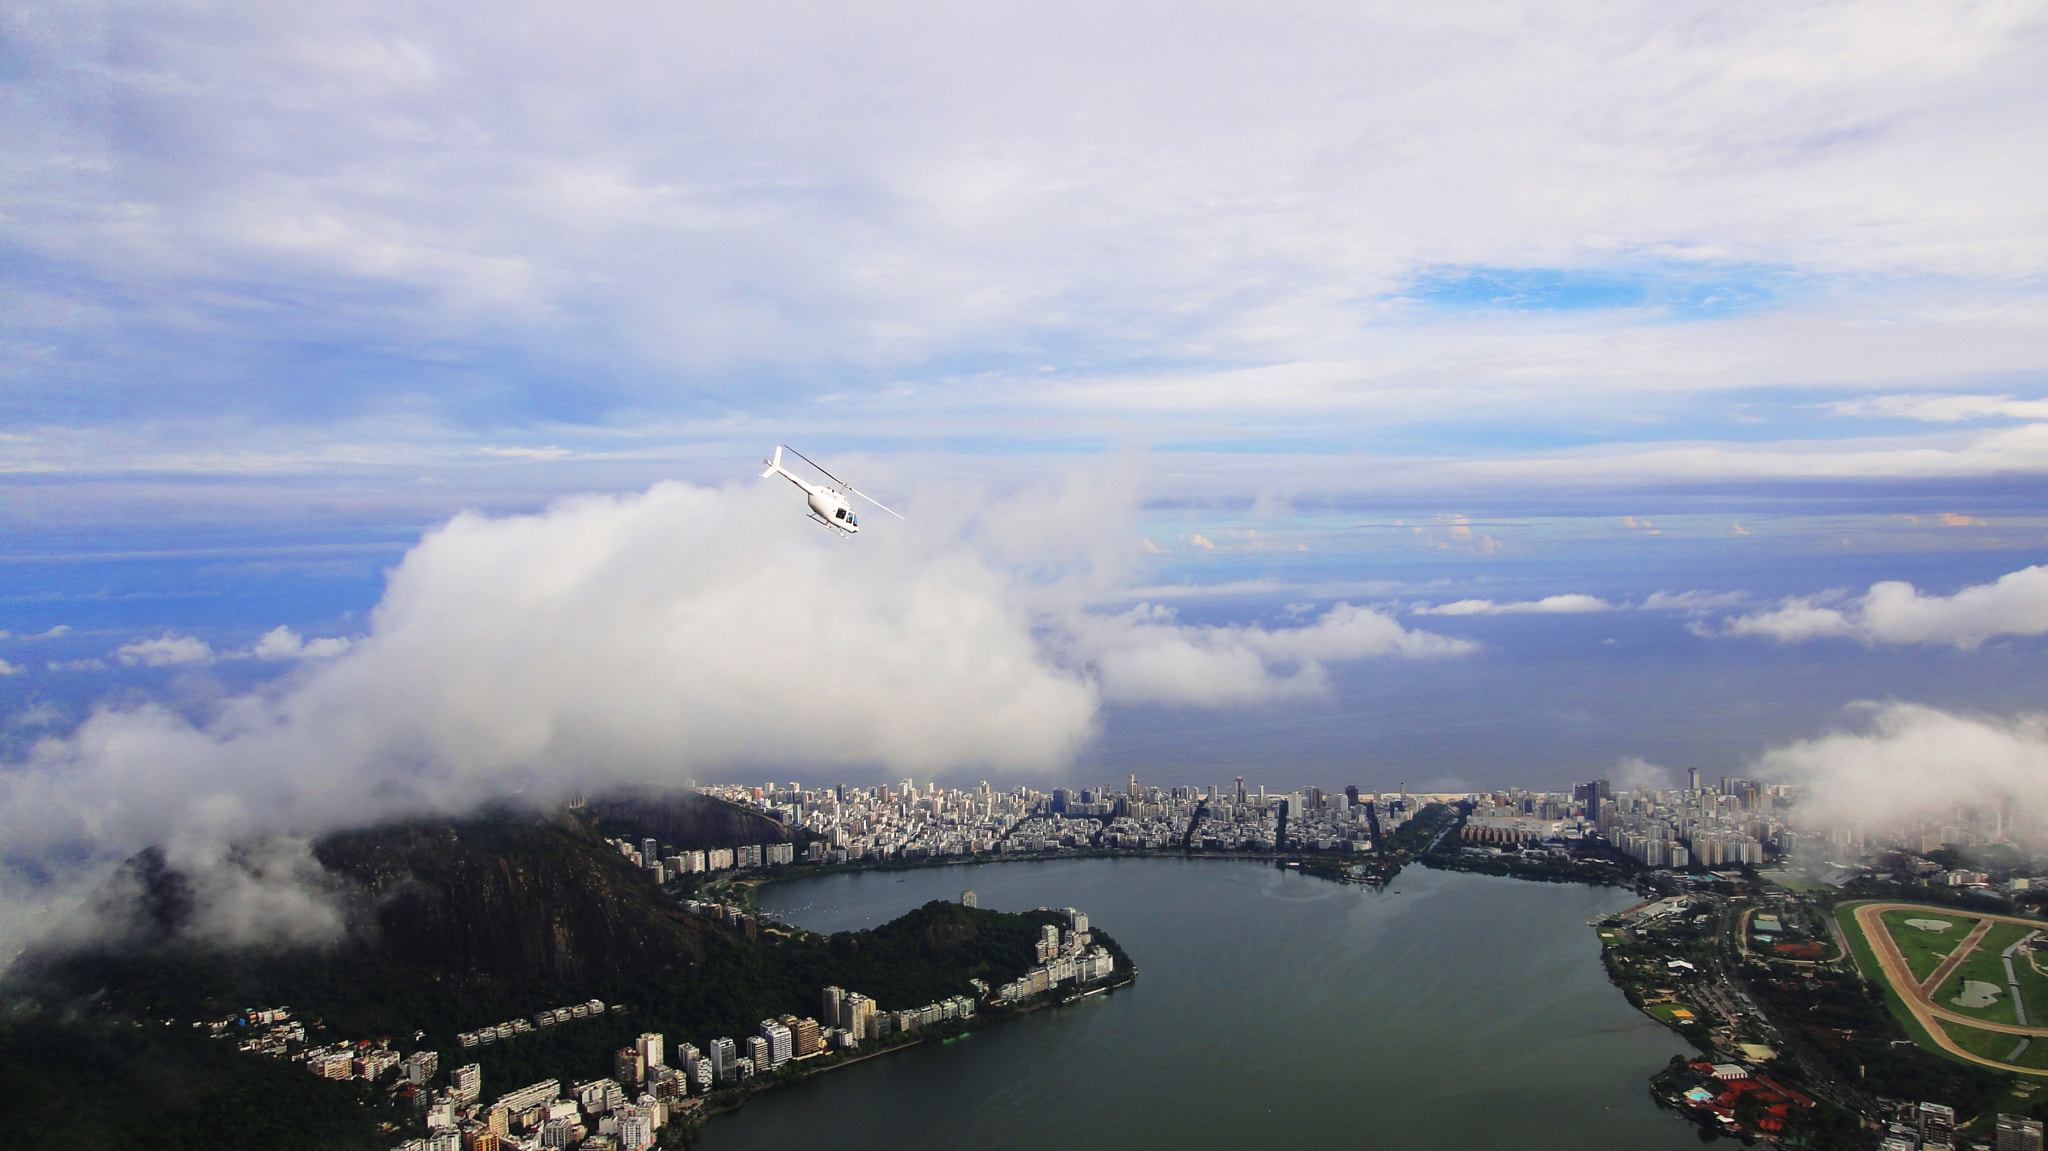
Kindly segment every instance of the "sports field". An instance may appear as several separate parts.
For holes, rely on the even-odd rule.
[[[2020,977],[2028,1024],[2019,1025],[2000,953],[2034,930],[2048,930],[2048,923],[2006,916],[1959,915],[1949,909],[1921,905],[1866,903],[1838,907],[1837,916],[1867,977],[1885,987],[1888,1003],[1917,1042],[1959,1059],[2031,1075],[2048,1075],[2048,999],[2035,1000],[2036,989],[2048,994],[2048,976],[2034,969],[2027,949],[2015,953],[2015,974]]]
[[[1978,924],[1978,918],[1960,915],[1941,909],[1918,908],[1886,911],[1881,918],[1916,979],[1926,980]],[[1945,924],[1945,928],[1935,929],[1929,924]]]

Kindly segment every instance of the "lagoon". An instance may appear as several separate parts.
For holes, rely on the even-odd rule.
[[[1135,986],[828,1073],[757,1098],[740,1112],[710,1120],[698,1141],[704,1151],[783,1146],[825,1138],[836,1151],[938,1148],[1241,1148],[1274,1145],[1383,1149],[1696,1148],[1695,1130],[1652,1104],[1645,1080],[1674,1053],[1693,1053],[1679,1037],[1635,1011],[1606,979],[1589,919],[1634,902],[1629,892],[1409,868],[1384,891],[1331,883],[1255,862],[1135,858],[1032,862],[846,874],[771,886],[760,894],[763,911],[822,933],[877,925],[927,901],[974,889],[985,908],[1074,907],[1118,940],[1140,968]]]

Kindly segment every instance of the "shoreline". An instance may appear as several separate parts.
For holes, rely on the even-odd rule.
[[[711,1098],[707,1096],[681,1120],[688,1127],[677,1127],[684,1147],[692,1146],[705,1123],[715,1117],[740,1111],[755,1099],[834,1071],[928,1044],[936,1040],[941,1044],[1031,1013],[1070,1005],[1133,985],[1138,972],[1134,969],[1120,978],[1084,992],[1056,1000],[1043,994],[1036,1003],[1018,1006],[1000,1015],[976,1016],[975,1021],[944,1037],[925,1035],[815,1067],[802,1069],[799,1075],[776,1078],[758,1087],[736,1089],[739,1093],[715,1106],[707,1106]]]

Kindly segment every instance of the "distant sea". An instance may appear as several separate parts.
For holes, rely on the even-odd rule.
[[[1652,1104],[1646,1077],[1688,1044],[1632,1009],[1605,977],[1588,919],[1634,902],[1620,890],[1408,869],[1385,891],[1343,886],[1250,862],[1132,859],[1015,863],[834,876],[774,886],[761,893],[763,910],[821,933],[872,926],[928,901],[975,889],[984,908],[1077,907],[1124,945],[1141,972],[1134,987],[818,1076],[707,1123],[699,1145],[706,1151],[819,1144],[843,1151],[930,1149],[1230,1149],[1261,1147],[1412,1149],[1678,1149],[1698,1147],[1694,1129]]]

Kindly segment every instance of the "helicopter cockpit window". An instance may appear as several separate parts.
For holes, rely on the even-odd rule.
[[[835,510],[835,517],[841,519],[846,519],[848,515],[847,511],[844,508]]]

